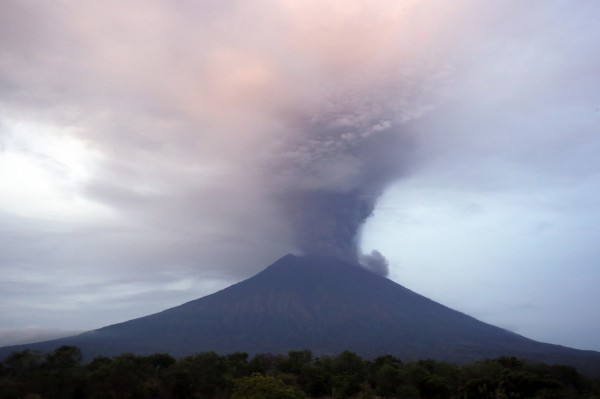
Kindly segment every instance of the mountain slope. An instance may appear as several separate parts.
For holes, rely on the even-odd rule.
[[[87,357],[125,352],[147,353],[168,352],[178,356],[204,351],[229,352],[235,351],[280,353],[295,349],[309,348],[316,353],[332,353],[351,350],[368,357],[388,353],[407,359],[414,358],[430,358],[461,362],[502,355],[513,355],[542,361],[570,364],[588,372],[600,374],[600,353],[540,343],[482,322],[423,297],[389,280],[371,273],[358,266],[329,258],[287,255],[253,277],[216,293],[152,315],[109,326],[73,337],[36,344],[2,349],[0,355],[25,347],[47,350],[63,344],[79,345]]]

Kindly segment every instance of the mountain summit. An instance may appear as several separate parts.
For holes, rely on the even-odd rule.
[[[48,350],[64,344],[80,346],[86,357],[131,352],[145,354],[160,352],[182,355],[206,351],[226,353],[235,351],[285,353],[290,350],[307,348],[318,354],[337,353],[348,349],[368,358],[384,354],[393,354],[403,359],[428,358],[457,362],[463,362],[504,355],[516,356],[547,362],[570,364],[584,371],[600,374],[600,353],[580,350],[536,342],[506,330],[487,324],[437,303],[385,278],[370,272],[355,264],[328,257],[287,255],[253,277],[215,293],[156,314],[105,327],[75,336],[41,343],[2,348],[0,355],[27,348]]]

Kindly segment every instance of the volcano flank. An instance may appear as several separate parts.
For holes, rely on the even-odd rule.
[[[428,358],[461,363],[491,357],[510,355],[539,361],[572,365],[587,373],[600,374],[600,353],[573,349],[534,341],[511,332],[485,323],[435,302],[381,276],[372,273],[356,264],[326,257],[287,255],[253,277],[213,294],[155,314],[102,328],[71,337],[38,343],[1,348],[0,353],[2,357],[14,351],[26,349],[51,350],[60,345],[76,345],[81,347],[86,358],[130,352],[142,354],[165,352],[178,356],[207,351],[222,353],[241,351],[253,354],[266,352],[283,353],[297,349],[309,349],[318,354],[330,354],[351,350],[365,357],[392,354],[403,359]]]

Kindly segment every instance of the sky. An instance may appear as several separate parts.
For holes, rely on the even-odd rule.
[[[2,0],[0,19],[0,346],[92,329],[156,312],[217,291],[253,275],[285,254],[321,252],[351,258],[418,293],[477,318],[540,341],[600,351],[600,156],[600,3],[588,1],[385,1],[334,0],[208,1],[80,1]]]

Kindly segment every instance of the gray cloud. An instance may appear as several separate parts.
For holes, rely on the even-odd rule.
[[[279,2],[168,3],[107,1],[101,5],[61,2],[49,6],[38,2],[6,1],[0,19],[0,157],[0,269],[6,291],[0,296],[25,312],[38,300],[62,306],[84,289],[91,293],[69,315],[80,315],[91,306],[109,318],[120,300],[131,297],[140,315],[156,309],[149,293],[166,285],[189,288],[166,289],[173,305],[228,282],[247,277],[285,252],[324,252],[361,261],[367,267],[385,275],[388,266],[379,251],[360,255],[362,225],[377,208],[378,199],[395,181],[422,177],[441,190],[469,193],[556,190],[597,174],[598,60],[590,51],[597,44],[599,6],[555,1],[542,3],[424,2]],[[6,316],[0,326],[24,326],[24,318]],[[111,296],[112,281],[123,290],[118,300]],[[586,196],[596,194],[590,182]],[[132,316],[121,313],[109,321]]]
[[[317,5],[297,6],[283,2],[273,13],[259,14],[241,4],[212,11],[210,25],[192,23],[185,10],[158,3],[133,13],[127,19],[97,8],[63,4],[45,17],[37,9],[14,5],[13,11],[45,22],[15,29],[26,31],[17,38],[40,50],[32,53],[12,52],[14,67],[4,72],[14,87],[7,102],[8,116],[19,120],[25,111],[42,124],[70,124],[74,137],[101,154],[90,179],[79,186],[81,193],[131,219],[159,229],[190,232],[198,237],[223,237],[221,245],[234,240],[244,243],[249,236],[241,226],[253,226],[252,251],[273,255],[291,250],[325,252],[356,259],[356,235],[386,184],[398,176],[406,143],[401,143],[402,125],[422,115],[436,101],[433,94],[443,81],[443,72],[418,52],[403,60],[403,46],[372,48],[381,39],[396,41],[403,28],[395,28],[388,12],[398,13],[397,8],[370,7],[370,12],[384,23],[381,27],[369,27],[370,40],[361,39],[353,29],[365,27],[359,12],[340,16],[343,25],[335,28],[329,37],[328,48],[347,47],[350,40],[356,40],[348,54],[325,51],[315,39],[328,29],[320,24]],[[146,32],[171,30],[176,25],[189,37],[162,35],[148,48]],[[24,64],[40,75],[40,86],[29,82],[14,73]],[[278,37],[250,27],[263,23],[270,29],[282,29]],[[297,22],[286,26],[275,21],[282,17]],[[223,29],[225,23],[241,30]],[[276,247],[271,237],[281,237]],[[358,62],[358,54],[368,58]]]
[[[344,115],[341,111],[352,111],[363,108],[357,106],[321,115],[317,118],[301,118],[307,122],[295,124],[295,134],[291,139],[292,145],[286,143],[287,150],[267,168],[266,174],[275,180],[273,190],[286,219],[292,230],[292,242],[297,249],[304,252],[326,254],[354,260],[358,257],[357,241],[360,228],[366,219],[371,215],[377,200],[388,183],[399,177],[409,160],[410,141],[396,115],[391,112],[387,115],[374,114],[368,119],[366,110],[360,122],[351,123],[352,118]],[[393,103],[396,98],[390,95],[386,105]]]
[[[21,329],[0,329],[0,346],[5,346],[30,343],[43,341],[65,337],[75,335],[84,331],[78,330],[45,329],[38,327],[32,326]]]

